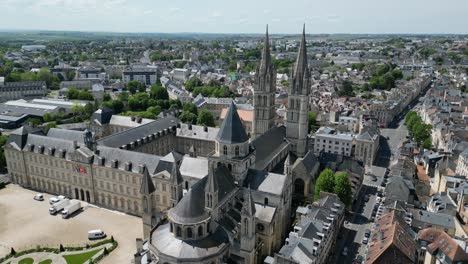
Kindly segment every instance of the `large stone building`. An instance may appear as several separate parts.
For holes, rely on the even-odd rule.
[[[144,124],[129,125],[115,132],[108,125],[113,115],[106,110],[99,111],[93,115],[89,131],[51,130],[47,136],[36,134],[24,127],[12,132],[5,149],[8,167],[13,182],[29,188],[55,194],[61,194],[142,217],[144,237],[149,245],[149,250],[143,251],[139,249],[135,257],[137,261],[143,254],[154,263],[254,263],[279,250],[286,236],[290,223],[292,192],[312,196],[313,179],[318,171],[318,161],[307,148],[308,121],[307,117],[310,73],[307,64],[305,34],[303,34],[299,53],[293,73],[290,90],[292,103],[287,126],[275,126],[269,121],[275,110],[268,98],[273,98],[275,81],[269,81],[271,74],[264,74],[257,78],[257,84],[263,85],[257,94],[259,99],[254,101],[254,111],[259,114],[256,119],[255,138],[250,139],[242,124],[235,104],[231,102],[220,128],[214,128],[182,124],[175,114],[170,114]],[[264,49],[260,68],[273,72],[269,50]]]
[[[14,82],[7,82],[9,83],[4,82],[4,78],[0,76],[0,102],[8,101],[9,100],[24,99],[39,98],[45,96],[48,92],[45,82],[41,81],[36,81]]]

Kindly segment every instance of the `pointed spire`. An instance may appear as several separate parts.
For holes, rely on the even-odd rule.
[[[218,191],[218,184],[217,179],[214,171],[217,169],[210,169],[208,176],[207,182],[205,188],[205,192],[214,193]]]
[[[270,47],[268,29],[268,24],[266,27],[266,34],[265,36],[263,49],[262,53],[262,57],[260,65],[260,69],[262,72],[266,70],[270,67],[271,62]]]
[[[148,170],[146,166],[144,166],[143,173],[142,183],[141,186],[140,193],[143,194],[147,195],[152,193],[155,191],[155,187],[151,177]]]
[[[244,198],[244,201],[242,209],[242,214],[248,216],[254,216],[256,211],[255,208],[255,204],[252,198],[252,193],[250,187],[251,186],[249,186],[246,191],[246,194]]]
[[[223,143],[228,144],[232,144],[243,143],[249,140],[249,139],[245,131],[240,118],[237,112],[237,108],[233,101],[231,104],[227,112],[224,120],[218,132],[216,140]]]
[[[297,57],[294,71],[295,77],[300,77],[301,79],[306,70],[308,66],[307,59],[306,45],[305,32],[305,25],[304,23],[302,37]]]
[[[177,162],[173,162],[173,164],[171,172],[171,184],[175,185],[179,185],[179,184],[183,183],[183,178],[177,165]]]

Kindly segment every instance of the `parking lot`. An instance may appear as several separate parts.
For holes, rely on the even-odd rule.
[[[60,244],[67,245],[82,245],[88,243],[87,232],[93,229],[101,229],[107,233],[110,238],[111,234],[119,242],[119,246],[114,252],[104,259],[101,263],[131,263],[135,249],[135,239],[142,236],[142,224],[140,218],[88,205],[82,202],[83,211],[68,219],[62,219],[61,215],[51,216],[48,211],[49,206],[48,199],[53,196],[45,194],[42,202],[33,200],[35,192],[10,184],[4,189],[0,190],[0,257],[4,256],[9,253],[11,246],[17,251],[36,247],[37,245],[55,247]]]

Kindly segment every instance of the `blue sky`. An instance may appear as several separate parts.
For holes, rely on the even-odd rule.
[[[110,31],[115,32],[191,32],[224,33],[259,33],[264,31],[265,24],[269,24],[271,33],[300,33],[302,24],[306,23],[306,31],[311,34],[322,33],[468,33],[468,0],[307,0],[238,0],[232,1],[218,0],[47,0],[0,0],[0,30],[27,29],[56,30]]]

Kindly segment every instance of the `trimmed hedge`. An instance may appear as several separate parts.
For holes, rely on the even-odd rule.
[[[27,254],[39,252],[48,252],[52,253],[59,254],[61,253],[60,248],[49,248],[37,246],[35,249],[30,249],[19,252],[15,252],[15,254],[11,254],[11,253],[2,258],[0,258],[0,263],[4,262],[13,257],[19,257]],[[66,251],[76,251],[88,249],[97,247],[108,243],[112,243],[112,245],[108,250],[109,253],[113,251],[118,245],[117,241],[112,241],[112,239],[107,239],[95,243],[93,244],[86,244],[85,246],[79,247],[64,247],[62,248]],[[100,257],[101,260],[104,256]]]

